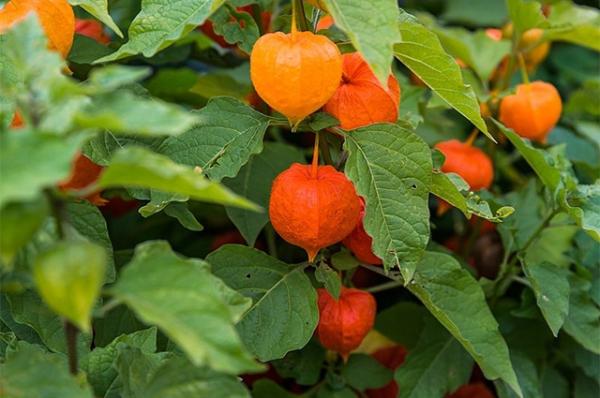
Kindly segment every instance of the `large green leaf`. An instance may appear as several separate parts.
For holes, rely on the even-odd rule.
[[[564,41],[591,48],[600,52],[600,14],[596,8],[581,6],[575,4],[569,1],[562,1],[552,5],[552,11],[549,16],[548,21],[551,26],[544,34],[545,38],[552,40]]]
[[[266,209],[268,208],[271,188],[272,183],[276,176],[285,170],[294,162],[303,163],[305,159],[301,151],[290,145],[280,143],[266,142],[261,153],[250,158],[248,162],[233,179],[226,179],[222,182],[233,191]],[[254,245],[257,237],[263,228],[270,221],[267,212],[258,212],[230,207],[226,207],[227,214],[250,246]]]
[[[27,290],[19,294],[11,295],[7,295],[7,304],[6,306],[15,322],[31,327],[37,334],[42,342],[50,351],[60,353],[66,354],[67,350],[66,341],[64,333],[64,320],[59,316],[54,313],[44,304],[39,296],[32,290]],[[86,355],[89,351],[91,336],[88,334],[80,334],[77,343],[77,350],[80,355]]]
[[[151,57],[161,50],[167,47],[194,29],[205,21],[213,11],[223,4],[223,0],[182,0],[178,1],[164,0],[142,0],[141,10],[129,27],[128,34],[129,41],[115,52],[96,61],[101,62],[113,61],[137,54],[142,54],[146,57]]]
[[[391,65],[393,58],[393,46],[400,41],[400,34],[397,24],[399,13],[396,1],[390,0],[373,0],[366,2],[358,2],[351,0],[322,0],[335,21],[336,26],[345,32],[355,48],[360,52],[368,63],[380,82],[385,85],[391,70]]]
[[[538,1],[518,0],[507,0],[508,13],[513,25],[513,37],[521,37],[522,33],[529,29],[537,27],[543,23],[545,19],[541,9],[541,5]]]
[[[472,88],[464,84],[460,69],[453,57],[445,52],[436,34],[429,30],[409,14],[403,12],[400,17],[400,30],[402,34],[402,40],[394,46],[395,56],[446,102],[464,116],[480,130],[493,140],[480,113],[479,103]]]
[[[42,196],[31,201],[23,202],[15,202],[9,203],[0,208],[0,218],[2,221],[0,224],[0,265],[7,267],[11,266],[14,257],[17,253],[30,239],[41,226],[49,212],[49,207],[47,201]]]
[[[103,172],[98,182],[101,188],[126,186],[130,187],[149,188],[171,193],[185,195],[197,200],[257,210],[255,205],[235,194],[217,182],[210,181],[191,168],[174,162],[165,156],[140,147],[126,147],[115,153],[110,164]]]
[[[525,263],[523,268],[526,275],[530,282],[535,295],[537,304],[540,309],[554,336],[557,336],[559,331],[563,324],[569,309],[569,301],[570,287],[568,279],[568,274],[565,269],[556,266],[547,262],[533,264]]]
[[[181,347],[195,365],[207,365],[215,369],[230,373],[238,373],[260,369],[243,347],[234,327],[251,304],[250,300],[230,289],[219,279],[213,276],[207,263],[192,259],[185,259],[172,252],[168,244],[164,242],[148,242],[138,246],[133,259],[124,269],[121,276],[110,292],[117,300],[130,306],[144,322],[158,326],[165,334]]]
[[[107,391],[118,375],[117,371],[114,366],[119,352],[118,345],[125,345],[140,348],[143,352],[153,353],[156,349],[156,345],[157,329],[153,327],[148,329],[140,330],[127,335],[122,335],[118,337],[105,347],[97,347],[85,358],[82,364],[82,368],[86,373],[87,379],[97,396],[104,396]]]
[[[252,299],[252,305],[242,316],[237,326],[245,345],[262,361],[282,358],[287,352],[304,347],[310,339],[316,327],[318,319],[318,311],[316,301],[316,293],[302,266],[290,266],[260,251],[242,245],[227,245],[207,256],[206,260],[212,265],[214,274],[221,278],[231,288]]]
[[[511,355],[517,376],[525,397],[530,398],[543,398],[541,382],[538,371],[534,362],[525,355],[517,351],[513,351]],[[504,381],[497,381],[495,382],[497,394],[499,398],[513,398],[517,396]]]
[[[2,396],[9,398],[25,397],[30,398],[46,398],[50,397],[73,398],[92,398],[93,394],[89,386],[69,374],[66,358],[59,354],[46,353],[41,347],[20,341],[17,345],[15,350],[7,353],[6,360],[0,366],[0,375]]]
[[[346,135],[345,148],[350,153],[344,171],[353,182],[359,195],[366,200],[366,213],[363,221],[365,229],[369,235],[373,237],[373,250],[376,255],[383,259],[386,270],[397,266],[401,271],[407,283],[411,280],[416,266],[423,254],[429,238],[429,222],[428,195],[431,183],[432,163],[430,150],[423,140],[412,132],[396,125],[386,124],[379,124],[353,130]]]
[[[367,389],[379,388],[383,387],[390,382],[393,376],[393,372],[384,366],[371,356],[360,353],[355,353],[350,356],[341,371],[341,375],[347,381],[348,385],[359,391],[363,391]]]
[[[408,289],[416,295],[436,318],[440,321],[471,355],[477,362],[488,379],[502,379],[521,397],[521,391],[511,364],[508,348],[498,329],[498,325],[487,304],[482,289],[469,272],[462,267],[453,257],[442,253],[428,252],[417,267],[413,282],[408,284]]]
[[[66,206],[66,210],[68,217],[68,222],[82,235],[89,240],[102,246],[105,250],[107,257],[107,264],[105,278],[105,283],[114,282],[116,274],[113,255],[113,250],[112,243],[109,236],[106,221],[98,208],[87,201],[79,201],[77,202],[69,202]]]
[[[224,177],[235,177],[241,168],[253,154],[261,153],[263,146],[262,142],[269,120],[266,116],[254,110],[236,99],[227,97],[217,97],[209,102],[197,115],[199,122],[193,129],[179,136],[166,139],[159,151],[179,163],[200,167],[205,174],[215,181],[219,181]]]
[[[504,40],[500,41],[496,41],[487,36],[485,32],[481,30],[473,33],[461,28],[434,28],[443,46],[450,54],[464,62],[476,72],[482,82],[487,82],[494,71],[502,59],[510,52],[511,46],[509,41]]]
[[[175,357],[167,360],[159,367],[137,396],[147,398],[181,398],[200,397],[223,398],[250,398],[249,393],[239,378],[235,376],[222,374],[205,367],[200,368],[193,366],[187,359],[180,357]]]
[[[23,201],[35,199],[39,195],[41,190],[54,185],[68,176],[71,168],[73,159],[84,139],[82,135],[62,137],[27,130],[14,134],[0,134],[0,170],[2,170],[2,178],[0,178],[0,206],[12,201]]]
[[[571,293],[569,301],[569,311],[563,327],[565,332],[567,333],[586,349],[600,355],[600,310],[592,300],[589,293],[590,283],[575,275],[571,275],[570,281],[571,285]]]
[[[426,311],[424,307],[414,302],[402,301],[378,313],[375,325],[376,330],[395,342],[405,347],[410,351],[417,345],[423,330]],[[407,322],[399,322],[399,320],[407,320]]]
[[[100,95],[96,97],[76,115],[76,124],[82,128],[89,128],[106,129],[116,134],[156,135],[160,136],[179,134],[189,129],[197,120],[194,114],[190,113],[175,105],[155,99],[145,99],[138,97],[127,91],[120,90],[115,92]]]
[[[91,317],[92,309],[98,299],[104,280],[106,264],[106,252],[102,247],[90,242],[76,241],[61,241],[36,257],[33,269],[33,276],[37,289],[45,303],[55,312],[64,317],[84,332],[89,332],[91,327]]]
[[[108,0],[69,0],[69,4],[76,6],[80,6],[90,14],[97,18],[115,32],[119,37],[123,37],[122,33],[108,12]]]
[[[399,398],[429,398],[442,397],[447,393],[454,391],[468,380],[473,366],[473,360],[456,339],[440,326],[438,322],[431,317],[427,317],[425,327],[415,347],[409,353],[403,364],[396,370],[395,379],[401,387]]]

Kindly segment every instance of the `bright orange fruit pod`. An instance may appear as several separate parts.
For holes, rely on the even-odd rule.
[[[328,29],[334,25],[334,21],[332,16],[330,15],[323,15],[325,16],[321,17],[316,27],[316,31]]]
[[[335,92],[339,84],[342,74],[342,57],[336,45],[327,37],[309,32],[294,32],[287,34],[280,32],[263,35],[255,44],[250,57],[251,79],[258,94],[269,106],[286,116],[292,125],[296,125],[303,119],[323,106]]]
[[[79,153],[74,160],[70,176],[64,181],[59,184],[59,188],[64,191],[75,190],[80,190],[85,188],[97,181],[100,175],[103,170],[102,166],[96,164],[84,155]],[[107,203],[106,199],[102,198],[100,192],[94,192],[86,197],[93,205],[101,206]]]
[[[475,191],[489,188],[493,182],[494,174],[493,164],[490,158],[481,149],[455,139],[440,142],[434,146],[444,154],[445,160],[441,170],[446,173],[452,172],[461,176],[469,185],[471,190]]]
[[[342,242],[354,255],[357,259],[363,263],[377,265],[381,265],[383,261],[372,252],[372,238],[366,232],[364,228],[363,221],[365,210],[364,200],[360,198],[360,208],[359,221],[354,229]]]
[[[107,44],[110,42],[110,38],[105,32],[103,26],[99,21],[91,19],[76,19],[75,26],[75,31],[76,33],[93,39],[102,44]]]
[[[519,135],[525,138],[544,143],[548,135],[560,118],[562,110],[562,102],[559,94],[556,88],[551,84],[540,81],[536,81],[528,84],[521,84],[517,86],[515,94],[504,97],[500,105],[500,110],[499,117],[503,124],[512,129]]]
[[[73,10],[67,0],[10,0],[0,11],[0,33],[8,29],[25,18],[32,12],[36,13],[49,41],[49,47],[61,53],[65,59],[68,55],[73,42],[75,23],[75,19]]]
[[[331,166],[319,166],[314,176],[312,166],[295,163],[289,168],[277,176],[273,183],[270,197],[269,212],[271,222],[274,228],[281,237],[288,242],[302,248],[307,252],[309,261],[313,261],[316,255],[320,249],[339,242],[351,232],[356,225],[359,216],[360,208],[359,200],[353,185],[343,173],[337,171]]]
[[[317,328],[317,335],[324,348],[340,353],[345,359],[355,349],[359,346],[374,324],[376,313],[376,301],[372,294],[362,290],[351,288],[342,287],[338,301],[324,288],[317,289],[318,295],[319,320]]]
[[[398,117],[398,110],[400,99],[400,87],[394,75],[390,74],[386,87],[382,86],[367,63],[358,52],[348,54],[343,54],[342,80],[336,91],[326,104],[324,110],[334,116],[340,121],[340,125],[343,129],[348,130],[376,123],[387,122],[395,122]]]

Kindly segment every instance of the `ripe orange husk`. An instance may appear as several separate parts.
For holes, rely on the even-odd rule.
[[[446,396],[446,398],[494,398],[495,396],[488,388],[485,384],[481,382],[476,383],[468,384],[462,386],[457,390],[453,393]]]
[[[19,112],[17,111],[16,111],[13,117],[10,127],[14,129],[18,129],[24,127],[24,122]]]
[[[25,18],[32,12],[36,13],[49,41],[49,47],[61,53],[64,58],[66,58],[72,46],[75,26],[75,19],[73,11],[67,0],[10,0],[0,11],[0,34]]]
[[[471,190],[475,191],[489,188],[493,182],[494,172],[492,161],[483,151],[478,148],[454,139],[437,143],[435,147],[444,154],[445,160],[441,170],[446,173],[452,172],[461,176],[469,185]]]
[[[391,370],[396,370],[404,361],[408,351],[402,345],[395,345],[393,346],[387,347],[380,349],[371,355],[381,364]],[[399,390],[396,380],[392,380],[386,385],[380,388],[374,389],[366,389],[366,395],[370,398],[397,398]]]
[[[342,75],[342,57],[336,45],[327,37],[309,32],[299,32],[293,31],[289,35],[279,32],[263,35],[255,44],[250,57],[251,79],[256,90],[260,97],[270,106],[287,117],[292,125],[296,125],[303,119],[320,108],[329,100],[336,90]]]
[[[99,21],[91,19],[76,19],[75,26],[75,31],[76,33],[93,39],[102,44],[107,44],[110,42],[110,38],[105,32],[103,26]]]
[[[318,338],[324,347],[339,353],[344,357],[359,346],[367,334],[373,327],[376,313],[376,300],[370,293],[357,289],[342,287],[338,301],[325,289],[318,289],[319,322],[317,328]]]
[[[516,94],[507,96],[502,101],[500,105],[500,119],[507,127],[511,128],[522,137],[544,143],[548,135],[560,118],[562,110],[562,102],[559,93],[553,85],[542,81],[536,81],[529,84],[521,84],[517,86]]]
[[[364,228],[363,221],[365,210],[364,200],[360,197],[360,202],[361,208],[358,223],[354,229],[342,242],[354,255],[357,259],[363,263],[378,265],[382,264],[382,260],[373,253],[372,248],[372,238],[366,232]]]
[[[67,179],[59,184],[59,188],[64,191],[75,190],[80,190],[85,188],[97,181],[103,169],[103,167],[96,164],[82,154],[78,154],[75,159],[72,167],[71,174]],[[106,199],[102,198],[100,192],[94,192],[85,198],[94,205],[101,206],[107,203]]]
[[[383,87],[377,79],[369,66],[359,53],[343,54],[343,69],[341,82],[336,91],[326,104],[324,110],[334,116],[340,121],[340,125],[343,129],[348,130],[376,123],[389,122],[393,123],[397,120],[400,97],[400,87],[395,77],[391,73],[387,82],[387,87]]]
[[[359,216],[360,208],[359,200],[353,185],[343,173],[337,171],[331,166],[318,166],[316,177],[312,175],[312,166],[295,163],[289,168],[277,176],[273,183],[271,192],[269,210],[270,219],[274,228],[281,237],[288,242],[304,249],[308,253],[309,261],[313,261],[316,255],[320,249],[339,242],[351,232],[356,225]]]

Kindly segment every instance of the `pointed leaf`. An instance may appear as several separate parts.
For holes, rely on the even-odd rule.
[[[213,272],[232,288],[253,300],[252,306],[243,315],[238,325],[238,330],[244,342],[261,361],[282,358],[287,352],[304,347],[313,335],[318,319],[316,292],[301,266],[290,266],[264,253],[246,246],[234,245],[226,245],[209,255],[206,260],[213,266]]]
[[[394,46],[394,52],[396,57],[446,102],[465,117],[493,141],[495,141],[489,133],[486,125],[480,114],[479,102],[472,88],[464,84],[460,68],[452,57],[444,51],[436,34],[431,31],[417,21],[414,17],[402,11],[400,18],[400,29],[402,36],[402,40]]]
[[[124,37],[121,31],[117,26],[108,12],[108,0],[69,0],[69,4],[76,6],[80,6],[86,11],[90,14],[95,17],[106,25],[112,30],[120,37]]]
[[[121,276],[109,292],[118,300],[126,304],[135,311],[139,318],[147,323],[156,325],[171,339],[178,344],[196,366],[207,365],[214,369],[234,374],[261,369],[243,347],[234,327],[250,305],[250,301],[226,286],[222,281],[211,274],[207,263],[193,259],[186,259],[173,253],[166,242],[147,242],[138,246],[131,262],[125,266]]]
[[[414,133],[396,125],[380,124],[353,130],[347,134],[344,147],[349,153],[344,173],[353,181],[358,194],[364,198],[366,203],[366,213],[363,221],[365,229],[369,235],[373,237],[373,251],[378,257],[382,258],[387,269],[398,267],[401,271],[406,282],[410,281],[416,266],[422,256],[429,239],[429,222],[428,195],[431,184],[431,172],[432,168],[431,151],[425,142]]]

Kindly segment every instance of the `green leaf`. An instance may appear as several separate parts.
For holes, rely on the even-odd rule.
[[[2,377],[2,392],[5,397],[45,398],[50,397],[73,398],[94,398],[89,386],[83,384],[77,379],[69,374],[65,356],[45,352],[40,347],[19,341],[15,351],[7,353],[6,361],[0,365],[0,373]]]
[[[460,69],[453,57],[445,52],[436,34],[431,31],[421,24],[411,15],[403,12],[400,17],[400,29],[402,36],[402,40],[394,46],[394,54],[401,62],[424,82],[447,103],[465,117],[494,142],[494,138],[490,134],[485,123],[480,114],[479,102],[472,88],[464,84]]]
[[[301,163],[306,162],[302,152],[293,146],[281,143],[265,142],[263,152],[250,158],[247,164],[242,167],[236,177],[232,179],[226,179],[222,182],[233,191],[266,209],[268,208],[272,182],[277,176],[295,162]],[[230,207],[226,207],[227,215],[240,232],[249,245],[253,246],[258,236],[269,220],[267,212],[256,212]]]
[[[176,135],[188,130],[198,120],[194,115],[175,105],[155,99],[142,99],[127,91],[121,90],[97,96],[76,115],[76,124],[82,128],[101,128],[109,130],[113,133],[118,134],[153,135]]]
[[[594,380],[582,374],[576,374],[574,391],[572,396],[579,398],[593,398],[597,397],[600,393],[600,385]]]
[[[155,371],[153,375],[137,396],[147,398],[162,398],[166,397],[173,398],[205,397],[218,398],[249,398],[250,396],[248,392],[238,377],[235,376],[218,373],[205,367],[201,368],[195,367],[183,357],[175,357],[167,360]]]
[[[159,51],[169,46],[203,23],[223,2],[223,0],[186,0],[175,2],[168,0],[142,0],[141,10],[131,24],[128,31],[129,41],[115,52],[96,61],[96,63],[114,61],[133,55],[142,54],[148,58],[153,56]],[[160,14],[160,18],[155,17]]]
[[[167,205],[164,210],[165,214],[178,220],[181,225],[187,229],[193,231],[202,231],[204,228],[198,221],[194,215],[189,209],[187,203],[177,202],[172,202]]]
[[[7,295],[8,302],[6,306],[10,309],[10,312],[15,322],[31,327],[37,334],[44,345],[51,351],[59,353],[67,354],[67,347],[64,332],[64,320],[53,312],[44,304],[39,296],[33,290],[27,290],[21,294]],[[87,334],[80,334],[77,343],[77,350],[79,355],[84,356],[89,352],[91,340],[91,336]]]
[[[87,201],[80,201],[78,202],[71,202],[67,203],[66,208],[69,224],[73,226],[78,233],[93,242],[103,247],[107,255],[107,264],[105,277],[104,280],[106,284],[114,281],[116,274],[113,253],[112,243],[109,236],[106,221],[98,208]]]
[[[479,31],[472,33],[462,28],[434,28],[444,48],[453,56],[463,61],[476,72],[482,82],[487,82],[502,59],[509,54],[511,47],[510,42],[506,40],[496,41],[487,36],[486,31]]]
[[[428,252],[417,267],[413,282],[408,284],[408,289],[419,298],[429,310],[467,350],[479,365],[487,378],[491,380],[502,379],[521,397],[521,392],[510,360],[508,348],[502,336],[498,330],[498,325],[487,304],[482,289],[467,270],[462,267],[453,257],[442,253]],[[473,324],[477,324],[477,328],[473,328]]]
[[[348,384],[359,391],[363,391],[367,389],[379,388],[384,386],[391,381],[393,375],[392,371],[381,364],[374,358],[365,354],[352,354],[343,368],[340,375],[345,378]]]
[[[247,12],[238,12],[232,7],[224,7],[219,8],[210,18],[213,25],[214,32],[218,35],[223,37],[226,42],[232,44],[237,44],[241,50],[249,54],[260,35],[259,29],[252,15]]]
[[[32,200],[39,196],[41,190],[54,185],[69,175],[73,159],[84,139],[83,135],[74,135],[67,137],[60,137],[48,134],[44,134],[30,130],[26,130],[13,134],[0,134],[0,167],[2,174],[0,181],[0,207],[8,202],[17,201],[27,201]]]
[[[328,12],[333,18],[337,27],[346,33],[356,50],[360,52],[370,66],[380,82],[385,85],[391,70],[391,65],[393,58],[393,46],[400,41],[400,34],[397,24],[399,13],[397,3],[392,0],[374,0],[360,3],[350,0],[323,0]]]
[[[429,238],[429,222],[428,195],[431,183],[432,162],[430,148],[416,134],[397,125],[379,124],[353,130],[347,134],[344,146],[349,153],[344,173],[353,181],[358,194],[366,200],[366,213],[363,221],[365,229],[369,235],[373,237],[373,252],[384,261],[386,269],[399,267],[407,284],[411,279],[416,266],[423,254]]]
[[[552,225],[542,231],[525,252],[524,259],[530,263],[539,263],[547,261],[557,266],[567,268],[572,261],[567,253],[572,247],[574,235],[578,231],[578,227],[574,225],[561,225],[560,220],[562,216],[557,216],[556,225]]]
[[[542,396],[545,398],[569,398],[569,383],[565,377],[555,369],[550,367],[545,367],[542,374],[541,378],[542,386]]]
[[[222,279],[231,288],[252,299],[252,305],[242,316],[238,324],[238,330],[246,346],[263,362],[284,357],[287,352],[304,347],[312,336],[318,321],[317,295],[302,267],[288,265],[255,249],[239,245],[226,245],[208,256],[206,260],[212,265],[214,274]]]
[[[277,360],[271,362],[280,376],[284,378],[293,378],[299,384],[309,386],[315,385],[319,380],[321,376],[322,367],[326,357],[326,353],[324,349],[319,343],[312,339],[307,345],[300,350],[289,352],[284,358]]]
[[[453,25],[458,24],[470,26],[486,27],[496,27],[506,23],[507,15],[506,5],[504,1],[490,0],[479,0],[475,2],[471,0],[447,0],[444,5],[444,12],[441,17],[445,21],[451,22]]]
[[[570,281],[571,285],[571,293],[569,301],[569,311],[563,327],[564,331],[572,337],[585,348],[593,353],[600,354],[600,310],[593,301],[589,294],[590,283],[577,276],[571,275]]]
[[[204,173],[213,180],[218,181],[225,177],[235,177],[241,168],[249,159],[253,155],[261,152],[263,148],[262,142],[269,120],[266,116],[254,110],[236,99],[225,97],[218,97],[210,101],[207,106],[197,113],[199,123],[191,130],[179,136],[166,139],[159,151],[179,163],[200,167]]]
[[[341,288],[341,281],[340,277],[337,272],[330,267],[326,263],[322,262],[316,267],[315,276],[316,280],[322,284],[327,290],[336,300],[339,299]]]
[[[334,267],[340,271],[351,270],[359,266],[360,262],[347,250],[342,249],[331,257],[331,262]]]
[[[118,347],[118,354],[115,366],[118,372],[119,376],[111,385],[105,396],[107,397],[134,398],[143,397],[142,392],[152,377],[157,371],[172,355],[170,352],[150,353],[144,352],[140,348],[123,345]]]
[[[543,398],[541,382],[534,362],[525,355],[517,351],[512,351],[511,356],[520,386],[523,390],[524,397],[530,398]],[[497,394],[499,398],[511,398],[517,396],[504,381],[497,381],[495,382]]]
[[[117,26],[108,12],[108,0],[69,0],[69,3],[74,6],[80,6],[86,11],[106,25],[112,30],[120,37],[124,37],[121,31]]]
[[[412,302],[400,302],[380,312],[377,316],[375,324],[375,330],[376,330],[395,342],[405,347],[410,351],[416,346],[424,328],[424,316],[426,313],[424,307]]]
[[[569,308],[569,301],[570,287],[568,279],[568,273],[563,269],[547,262],[529,264],[525,261],[523,269],[529,281],[535,295],[537,304],[540,309],[555,338],[563,324]]]
[[[147,242],[138,246],[133,259],[124,269],[120,278],[109,291],[115,298],[131,307],[142,321],[157,326],[182,349],[196,366],[207,364],[214,369],[230,373],[238,373],[261,369],[243,347],[233,325],[241,318],[250,305],[250,301],[234,291],[226,287],[223,282],[211,274],[208,264],[199,260],[182,258],[173,253],[166,242]]]
[[[147,67],[138,67],[119,65],[112,65],[96,68],[92,70],[86,83],[93,92],[105,93],[109,93],[119,88],[133,84],[152,75],[152,70]],[[126,111],[131,111],[128,107]]]
[[[597,8],[588,7],[577,5],[569,1],[560,1],[552,5],[552,11],[549,16],[548,21],[551,27],[545,31],[544,36],[550,40],[564,41],[587,47],[600,52],[600,14]]]
[[[139,147],[127,147],[118,151],[113,157],[110,164],[103,172],[98,182],[99,187],[103,188],[125,186],[156,189],[161,191],[185,195],[197,200],[257,210],[256,206],[250,202],[238,196],[217,182],[209,181],[200,174],[195,172],[192,168],[178,164],[164,156]]]
[[[126,335],[122,335],[113,340],[110,344],[105,347],[97,347],[85,358],[82,364],[82,368],[86,373],[87,380],[93,388],[96,396],[104,396],[118,375],[116,368],[114,367],[119,352],[118,345],[125,345],[140,348],[143,352],[152,353],[156,351],[156,343],[157,331],[155,327],[139,331]]]
[[[134,313],[127,307],[122,305],[112,309],[101,318],[96,318],[93,323],[94,333],[94,345],[97,347],[102,347],[106,346],[116,338],[123,334],[131,334],[145,327],[136,317]]]
[[[252,387],[252,398],[271,398],[275,397],[280,398],[297,398],[298,395],[290,393],[278,384],[271,380],[267,379],[260,379],[255,382]]]
[[[453,173],[444,173],[434,170],[432,177],[431,193],[460,210],[469,220],[473,214],[481,218],[495,222],[500,222],[514,212],[514,208],[507,206],[501,207],[494,214],[491,210],[489,204],[475,193],[469,192],[466,197],[460,192],[468,189],[468,184],[459,176]]]
[[[513,37],[521,37],[522,33],[529,29],[537,27],[545,21],[545,18],[542,12],[540,3],[536,1],[520,0],[507,0],[507,5],[509,17],[513,24]]]
[[[41,226],[47,215],[49,210],[47,202],[44,197],[25,202],[10,202],[0,208],[0,218],[2,221],[0,224],[0,256],[1,264],[6,267],[11,265],[15,255],[30,239]]]
[[[96,244],[85,242],[73,242],[63,241],[54,245],[48,250],[37,256],[34,265],[33,274],[36,285],[41,297],[50,308],[58,314],[65,317],[83,331],[87,333],[90,329],[92,309],[98,298],[104,280],[106,263],[106,253],[104,249]]]
[[[581,228],[582,228],[593,238],[597,241],[600,241],[600,184],[597,183],[593,185],[578,185],[576,189],[567,196],[565,206],[568,212]]]
[[[473,366],[473,362],[470,356],[458,342],[434,320],[428,316],[425,323],[425,327],[414,349],[410,350],[403,364],[396,370],[395,379],[401,388],[399,397],[421,398],[442,397],[445,393],[454,391],[468,380]]]

